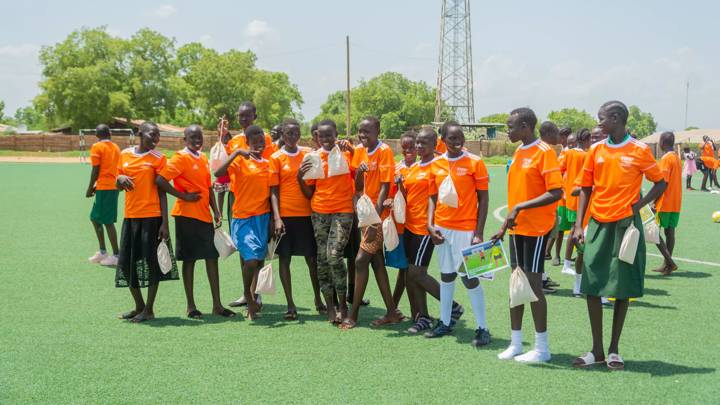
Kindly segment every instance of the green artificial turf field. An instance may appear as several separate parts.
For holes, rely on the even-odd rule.
[[[90,168],[86,165],[66,164],[0,164],[2,199],[0,214],[0,295],[2,302],[0,337],[0,403],[44,402],[49,403],[224,403],[228,402],[319,403],[539,403],[543,402],[648,403],[715,403],[720,390],[718,342],[718,300],[720,261],[717,252],[720,225],[710,222],[711,211],[720,210],[720,196],[697,192],[686,193],[675,256],[706,263],[679,261],[680,270],[670,278],[648,272],[661,262],[657,255],[649,258],[645,296],[631,305],[620,347],[627,371],[611,373],[602,367],[577,371],[569,366],[574,357],[590,349],[590,335],[584,300],[571,297],[572,279],[548,264],[551,276],[562,284],[557,294],[549,297],[549,337],[553,360],[547,365],[531,366],[499,361],[495,356],[509,341],[508,272],[504,272],[491,282],[484,282],[492,344],[479,350],[470,347],[475,322],[464,287],[458,282],[456,297],[467,309],[453,336],[435,340],[405,334],[408,323],[375,331],[366,325],[384,311],[372,276],[367,292],[373,306],[361,310],[360,327],[346,333],[330,326],[315,312],[307,273],[302,259],[293,261],[294,293],[301,314],[298,322],[283,321],[284,295],[266,297],[262,317],[252,324],[240,316],[228,320],[208,315],[202,320],[187,320],[181,281],[162,283],[157,297],[155,321],[139,325],[117,320],[116,315],[133,307],[128,291],[114,288],[114,270],[89,264],[86,259],[98,248],[88,218],[92,200],[83,198]],[[242,294],[238,255],[221,262],[221,290],[224,304]],[[491,168],[491,215],[487,222],[486,237],[500,227],[492,212],[506,202],[505,168]],[[202,263],[195,274],[196,298],[200,311],[209,312],[211,301]],[[528,309],[525,320],[525,349],[533,342],[532,323]],[[606,347],[609,342],[610,309],[605,310]],[[438,305],[429,298],[431,314],[438,314]],[[400,309],[409,312],[405,296]],[[437,276],[437,266],[431,266],[431,273]],[[396,270],[389,271],[393,283]]]

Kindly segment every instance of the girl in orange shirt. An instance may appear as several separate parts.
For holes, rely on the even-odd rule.
[[[327,310],[320,296],[319,285],[317,273],[317,246],[314,238],[308,236],[313,234],[310,200],[302,194],[297,181],[297,175],[303,158],[310,150],[297,145],[300,138],[300,125],[295,119],[286,119],[280,131],[283,146],[273,154],[270,161],[271,173],[271,202],[274,218],[274,232],[276,237],[281,237],[276,251],[279,258],[280,276],[287,302],[288,308],[284,319],[293,320],[297,319],[297,310],[293,300],[290,267],[292,256],[303,256],[310,272],[310,277],[315,298],[315,306],[318,312],[325,313]]]
[[[659,168],[647,145],[632,138],[626,131],[628,108],[620,101],[610,101],[601,107],[598,114],[599,126],[609,137],[604,141],[593,144],[584,163],[583,172],[577,183],[581,188],[578,206],[578,218],[583,218],[589,208],[591,216],[586,235],[579,220],[572,231],[575,243],[585,243],[581,290],[586,296],[593,343],[591,351],[577,358],[574,363],[574,367],[585,367],[605,362],[610,370],[624,370],[624,362],[619,354],[619,342],[628,307],[629,299],[643,296],[645,264],[645,246],[642,221],[639,214],[641,208],[660,197],[667,185]],[[601,296],[615,297],[611,339],[607,359],[603,348],[602,307]],[[619,260],[618,255],[625,232],[632,225],[640,230],[637,248],[632,264]],[[643,175],[654,184],[647,194],[640,196]]]
[[[354,191],[352,173],[327,177],[327,162],[330,151],[338,144],[344,152],[343,156],[349,166],[352,146],[344,142],[337,143],[337,131],[335,122],[331,120],[322,120],[317,127],[318,141],[321,146],[319,151],[326,178],[314,180],[306,180],[302,178],[312,167],[310,160],[301,165],[297,175],[297,180],[305,197],[311,200],[311,217],[317,248],[317,260],[319,284],[327,306],[328,322],[338,326],[347,315],[347,272],[344,261],[344,249],[349,239],[353,220],[353,199]],[[336,307],[333,297],[333,293],[337,294],[339,308]]]
[[[134,322],[142,322],[154,319],[154,303],[160,281],[179,279],[174,263],[171,271],[164,275],[160,269],[157,256],[157,250],[160,240],[169,240],[167,202],[166,193],[158,189],[155,183],[155,176],[165,167],[166,157],[155,150],[160,138],[160,133],[157,125],[151,122],[145,122],[139,127],[140,145],[126,149],[122,152],[118,165],[118,175],[116,182],[117,188],[125,191],[125,217],[121,230],[120,253],[116,273],[115,285],[119,288],[128,287],[135,302],[135,309],[121,315],[119,319],[125,319]],[[144,301],[140,291],[141,287],[148,287],[147,301]]]
[[[701,159],[705,167],[703,173],[703,177],[701,191],[705,191],[708,192],[707,183],[708,177],[710,180],[710,186],[712,187],[714,183],[716,187],[720,187],[718,183],[716,169],[717,169],[716,150],[714,142],[707,136],[703,136],[704,144],[701,153]]]
[[[465,139],[462,129],[458,124],[453,123],[446,126],[446,144],[448,151],[432,162],[430,198],[428,202],[428,218],[427,229],[433,243],[438,246],[441,277],[440,294],[440,317],[434,329],[424,335],[429,338],[441,337],[449,334],[461,314],[453,314],[453,298],[457,274],[463,265],[462,250],[482,241],[489,201],[488,188],[489,177],[486,167],[480,158],[463,150]],[[487,326],[484,292],[477,278],[471,279],[463,276],[462,280],[468,291],[475,317],[477,327],[472,345],[476,347],[490,344],[490,333]],[[438,199],[438,187],[450,175],[457,193],[457,208],[445,204]]]
[[[182,275],[187,304],[186,314],[190,318],[200,319],[203,315],[196,307],[193,290],[195,261],[204,259],[213,302],[213,314],[231,318],[235,313],[223,307],[220,298],[218,263],[218,253],[214,245],[214,230],[212,212],[217,228],[222,225],[221,213],[218,208],[210,179],[209,162],[202,152],[203,134],[200,125],[191,125],[184,130],[185,148],[175,154],[156,178],[156,183],[159,189],[178,198],[170,214],[175,218],[176,258],[182,261]],[[173,181],[174,186],[168,182]]]
[[[269,162],[261,156],[265,147],[265,135],[261,127],[251,125],[244,131],[250,150],[235,149],[225,163],[214,172],[216,176],[230,175],[232,192],[237,196],[232,206],[231,235],[241,257],[244,293],[244,301],[248,308],[247,316],[249,320],[254,320],[257,313],[260,309],[260,304],[254,291],[254,282],[257,278],[261,266],[266,256],[269,237],[270,217],[270,173]]]

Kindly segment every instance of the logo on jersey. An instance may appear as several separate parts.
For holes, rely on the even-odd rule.
[[[525,169],[532,167],[532,159],[530,158],[524,158],[522,161],[522,165],[521,167]]]

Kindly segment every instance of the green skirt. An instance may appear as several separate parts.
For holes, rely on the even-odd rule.
[[[94,223],[105,225],[117,223],[117,209],[119,193],[119,190],[96,190],[95,197],[90,216],[91,221],[96,222]]]
[[[620,299],[643,297],[645,267],[646,263],[646,250],[641,219],[638,214],[615,222],[605,223],[599,223],[594,218],[590,219],[585,240],[583,269],[581,285],[581,292],[587,295],[609,297]],[[619,250],[626,230],[632,222],[641,231],[634,263],[630,264],[618,259]]]

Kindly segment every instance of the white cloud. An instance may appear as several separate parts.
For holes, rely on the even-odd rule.
[[[208,34],[203,34],[205,35],[201,35],[199,39],[199,42],[206,46],[209,46],[211,43],[213,38],[212,36]]]
[[[261,48],[262,48],[274,37],[275,33],[274,29],[271,28],[266,21],[260,20],[251,20],[246,26],[244,30],[245,44],[246,48],[256,51]]]
[[[0,46],[0,57],[5,58],[10,58],[25,57],[31,55],[36,55],[40,48],[40,46],[33,44],[22,44],[18,45],[10,45]]]
[[[177,9],[174,5],[170,4],[165,4],[160,6],[152,12],[152,15],[156,17],[161,18],[163,19],[168,18],[177,13]]]

